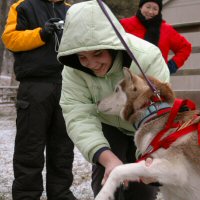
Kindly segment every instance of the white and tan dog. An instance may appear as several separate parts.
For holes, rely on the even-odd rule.
[[[163,83],[149,76],[149,78],[159,91],[163,101],[150,104],[154,95],[153,93],[144,79],[131,73],[127,68],[124,68],[125,77],[116,87],[114,93],[110,96],[102,100],[98,105],[99,111],[108,114],[117,115],[133,124],[138,128],[135,134],[135,143],[138,149],[142,153],[154,159],[151,165],[147,167],[145,164],[145,158],[136,163],[126,164],[117,167],[112,171],[102,189],[95,200],[114,200],[113,196],[116,189],[124,180],[138,181],[141,177],[145,177],[148,180],[155,180],[162,184],[160,190],[165,200],[200,200],[200,147],[198,143],[198,130],[194,128],[190,133],[178,138],[167,148],[149,149],[151,142],[160,131],[164,129],[170,115],[168,111],[173,104],[175,99],[173,91],[167,83]],[[181,127],[170,128],[160,139],[164,139],[177,129],[182,130],[185,126],[198,125],[200,121],[199,111],[195,110],[187,109],[186,110],[178,113],[175,119],[176,123],[181,122]],[[157,111],[162,114],[157,115]],[[150,149],[153,153],[148,153]]]

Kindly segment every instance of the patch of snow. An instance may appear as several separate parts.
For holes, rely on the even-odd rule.
[[[11,193],[11,189],[13,178],[13,169],[12,162],[14,146],[15,132],[16,134],[15,123],[15,115],[11,116],[11,112],[3,115],[3,111],[10,109],[7,107],[0,106],[0,143],[0,200],[12,200]],[[74,159],[73,168],[74,180],[71,189],[73,193],[78,199],[85,200],[90,200],[94,199],[93,194],[91,188],[91,164],[86,161],[76,147],[74,150],[75,155]],[[42,198],[45,199],[45,190]],[[45,176],[45,171],[42,175]]]

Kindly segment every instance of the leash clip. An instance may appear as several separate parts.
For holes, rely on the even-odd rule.
[[[161,103],[162,101],[160,94],[160,91],[159,90],[155,90],[154,93],[154,95],[158,98]]]

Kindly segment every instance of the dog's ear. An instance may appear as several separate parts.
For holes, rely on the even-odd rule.
[[[165,83],[160,81],[154,77],[150,76],[148,76],[149,80],[156,86],[157,90],[161,91],[160,92],[160,96],[162,96],[165,100],[166,101],[169,103],[173,103],[175,99],[175,94],[172,89],[169,83]]]
[[[125,77],[125,80],[129,82],[130,80],[131,82],[131,77],[132,75],[130,71],[127,67],[123,67],[124,77],[125,75],[124,79]]]
[[[133,74],[129,68],[125,67],[123,67],[124,77],[125,75],[125,80],[129,82],[133,82],[134,84],[135,80],[136,82],[137,76]]]

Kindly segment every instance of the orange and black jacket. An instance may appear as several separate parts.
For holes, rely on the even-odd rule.
[[[47,0],[19,0],[18,2],[13,4],[10,9],[8,16],[7,22],[2,38],[6,48],[13,52],[15,60],[14,65],[14,69],[17,81],[28,80],[32,79],[35,80],[48,80],[52,81],[61,82],[61,72],[63,67],[57,60],[57,54],[55,50],[55,40],[54,36],[47,42],[43,41],[40,35],[40,32],[46,21],[47,21],[51,18],[59,18],[63,20],[65,19],[65,15],[69,7],[70,6],[61,1],[54,3]]]

